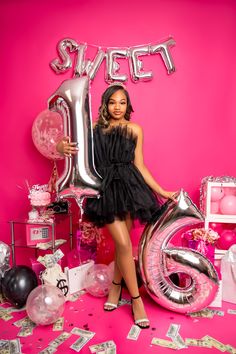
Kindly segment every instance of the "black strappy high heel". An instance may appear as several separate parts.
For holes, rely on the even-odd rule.
[[[136,325],[142,329],[146,329],[150,327],[150,324],[148,318],[142,318],[140,319],[134,320],[135,325]],[[131,306],[133,302],[133,300],[139,299],[142,296],[139,295],[135,297],[131,297]],[[132,309],[132,313],[133,317],[134,317],[133,307]],[[142,325],[140,324],[145,323],[147,324]]]
[[[112,311],[116,309],[117,309],[119,301],[121,300],[122,292],[122,283],[117,283],[113,281],[112,280],[112,284],[117,285],[115,286],[119,286],[121,287],[120,289],[120,293],[118,303],[116,304],[109,302],[105,302],[104,305],[104,311]]]

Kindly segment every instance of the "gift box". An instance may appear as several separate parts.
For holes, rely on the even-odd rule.
[[[223,301],[224,301],[236,304],[236,244],[231,246],[224,256],[222,257],[221,264],[222,288],[222,297]]]
[[[182,245],[183,247],[187,247],[197,251],[199,252],[206,257],[214,264],[215,244],[219,237],[218,233],[210,229],[198,228],[200,229],[195,229],[189,230],[181,235]]]

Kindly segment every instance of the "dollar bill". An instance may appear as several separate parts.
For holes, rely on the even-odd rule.
[[[38,353],[41,354],[51,354],[56,352],[57,350],[58,349],[49,346],[43,350]]]
[[[56,348],[67,340],[71,335],[71,333],[66,332],[62,332],[64,333],[60,334],[57,338],[50,342],[49,343],[49,347],[51,347]]]
[[[220,310],[212,310],[215,315],[223,317],[224,315],[224,311]]]
[[[171,324],[169,327],[169,328],[166,335],[167,337],[172,338],[176,337],[179,331],[180,327],[180,325],[178,324]]]
[[[64,319],[65,318],[61,317],[53,324],[53,331],[59,331],[63,330],[64,324]]]
[[[192,317],[210,318],[213,318],[214,316],[214,311],[210,309],[204,309],[204,310],[192,313],[189,313],[189,316]]]
[[[73,334],[75,334],[81,336],[85,338],[89,338],[89,339],[93,338],[93,337],[95,334],[95,332],[93,332],[86,330],[75,327],[71,330],[72,335]]]
[[[192,346],[203,347],[212,348],[211,344],[209,343],[211,342],[208,342],[202,339],[188,338],[185,339],[185,344],[188,346]]]
[[[212,347],[214,347],[222,352],[225,352],[226,350],[225,345],[223,343],[208,335],[207,335],[202,338],[202,339],[210,343]]]
[[[179,333],[173,338],[172,337],[173,343],[179,348],[177,349],[182,349],[187,347],[186,343],[185,342]]]
[[[72,349],[77,352],[79,352],[90,340],[90,338],[88,337],[84,337],[82,336],[74,342],[70,347]]]
[[[127,336],[127,339],[133,340],[137,340],[141,331],[141,328],[140,327],[136,325],[132,325],[130,330]]]
[[[20,340],[18,339],[14,339],[9,341],[10,343],[10,353],[13,354],[19,354],[23,353],[21,351],[21,347]]]
[[[228,309],[227,312],[229,314],[236,315],[236,310],[232,309]]]
[[[178,349],[178,348],[175,343],[172,342],[167,340],[154,337],[151,342],[151,344],[152,344],[168,348],[174,349]]]
[[[35,325],[33,321],[27,316],[23,318],[14,322],[13,324],[17,327],[27,326],[31,327],[29,326],[33,326]]]
[[[225,346],[227,352],[232,354],[236,354],[236,348],[231,346],[231,345],[228,344],[226,345]]]
[[[73,294],[69,294],[67,297],[67,300],[71,302],[73,302],[77,301],[79,297],[85,294],[86,292],[85,290],[81,290],[78,292]]]
[[[21,337],[25,337],[29,336],[33,334],[33,330],[36,326],[36,324],[31,324],[33,325],[23,325],[17,335],[17,336]]]
[[[91,353],[97,353],[95,354],[102,352],[102,351],[106,353],[107,354],[116,354],[116,345],[114,341],[112,340],[104,342],[89,346],[89,349]]]
[[[5,321],[8,321],[14,317],[6,311],[0,311],[0,318]]]
[[[128,305],[126,304],[130,305],[131,303],[131,301],[126,299],[123,299],[123,298],[119,301],[118,306]]]
[[[38,248],[42,250],[47,250],[52,248],[52,241],[48,241],[50,242],[41,243],[37,243],[36,246],[36,248]],[[56,240],[55,241],[55,247],[57,247],[65,243],[66,242],[68,241],[64,239],[58,239]]]

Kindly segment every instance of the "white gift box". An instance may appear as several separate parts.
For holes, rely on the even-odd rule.
[[[65,267],[64,271],[67,276],[69,287],[69,294],[73,294],[83,289],[84,289],[84,280],[86,275],[89,268],[94,265],[94,261],[92,260],[88,262],[79,266],[70,269],[67,267]]]

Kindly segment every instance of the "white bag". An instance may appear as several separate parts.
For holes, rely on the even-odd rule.
[[[67,278],[65,274],[65,272],[64,274],[60,265],[56,263],[55,265],[49,268],[47,268],[43,271],[41,275],[42,283],[46,285],[47,284],[53,285],[59,288],[65,296],[68,294],[69,288]]]
[[[231,246],[224,256],[222,257],[221,264],[222,286],[223,291],[222,293],[222,297],[223,301],[225,301],[236,304],[236,244]]]

